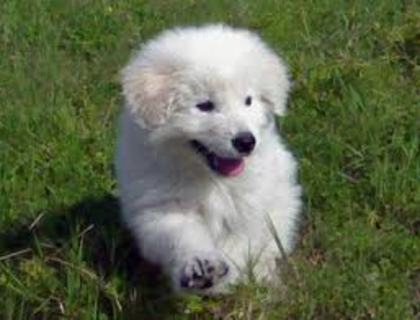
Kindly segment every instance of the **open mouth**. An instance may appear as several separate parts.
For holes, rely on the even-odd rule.
[[[227,176],[231,177],[239,175],[243,171],[244,167],[244,161],[242,158],[238,158],[222,157],[211,151],[205,146],[197,140],[192,140],[191,144],[194,150],[204,157],[209,168],[215,172],[223,176]]]

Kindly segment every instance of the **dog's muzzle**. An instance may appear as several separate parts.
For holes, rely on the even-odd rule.
[[[225,176],[233,177],[239,175],[243,171],[244,167],[244,161],[242,157],[235,158],[233,157],[223,157],[218,155],[214,152],[209,150],[206,146],[197,140],[192,140],[190,143],[194,150],[202,156],[204,157],[209,168],[213,171],[220,175]]]

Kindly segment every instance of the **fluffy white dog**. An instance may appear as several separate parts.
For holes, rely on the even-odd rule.
[[[146,259],[161,266],[171,280],[175,290],[211,294],[225,291],[229,284],[245,279],[251,269],[257,281],[271,281],[277,276],[275,258],[291,251],[301,203],[299,186],[296,179],[296,162],[277,134],[274,115],[284,115],[289,85],[287,70],[281,59],[256,35],[248,31],[221,25],[210,25],[196,28],[183,28],[167,31],[145,44],[123,71],[122,82],[125,106],[121,119],[121,128],[117,158],[117,170],[124,220],[137,239],[139,248]]]

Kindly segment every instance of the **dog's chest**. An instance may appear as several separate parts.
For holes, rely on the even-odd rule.
[[[267,198],[261,190],[255,190],[251,187],[247,188],[246,186],[236,187],[231,187],[223,185],[213,189],[199,204],[199,211],[206,223],[212,235],[217,239],[223,239],[231,235],[246,235],[258,232],[261,227],[264,223],[264,213],[269,210],[270,204]]]

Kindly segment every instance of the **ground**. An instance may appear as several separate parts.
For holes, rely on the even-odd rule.
[[[392,319],[417,319],[420,315],[420,4],[416,1],[335,1],[331,0],[309,1],[186,1],[106,1],[2,0],[0,6],[0,295],[0,319]],[[250,285],[239,287],[228,297],[205,299],[193,296],[174,298],[168,292],[166,283],[154,267],[145,265],[137,255],[132,240],[119,222],[115,181],[112,166],[116,132],[116,121],[121,101],[118,72],[140,43],[168,26],[220,21],[258,31],[290,64],[294,85],[288,116],[279,121],[279,128],[300,161],[300,180],[304,188],[305,206],[297,251],[282,266],[283,287],[271,289]]]

